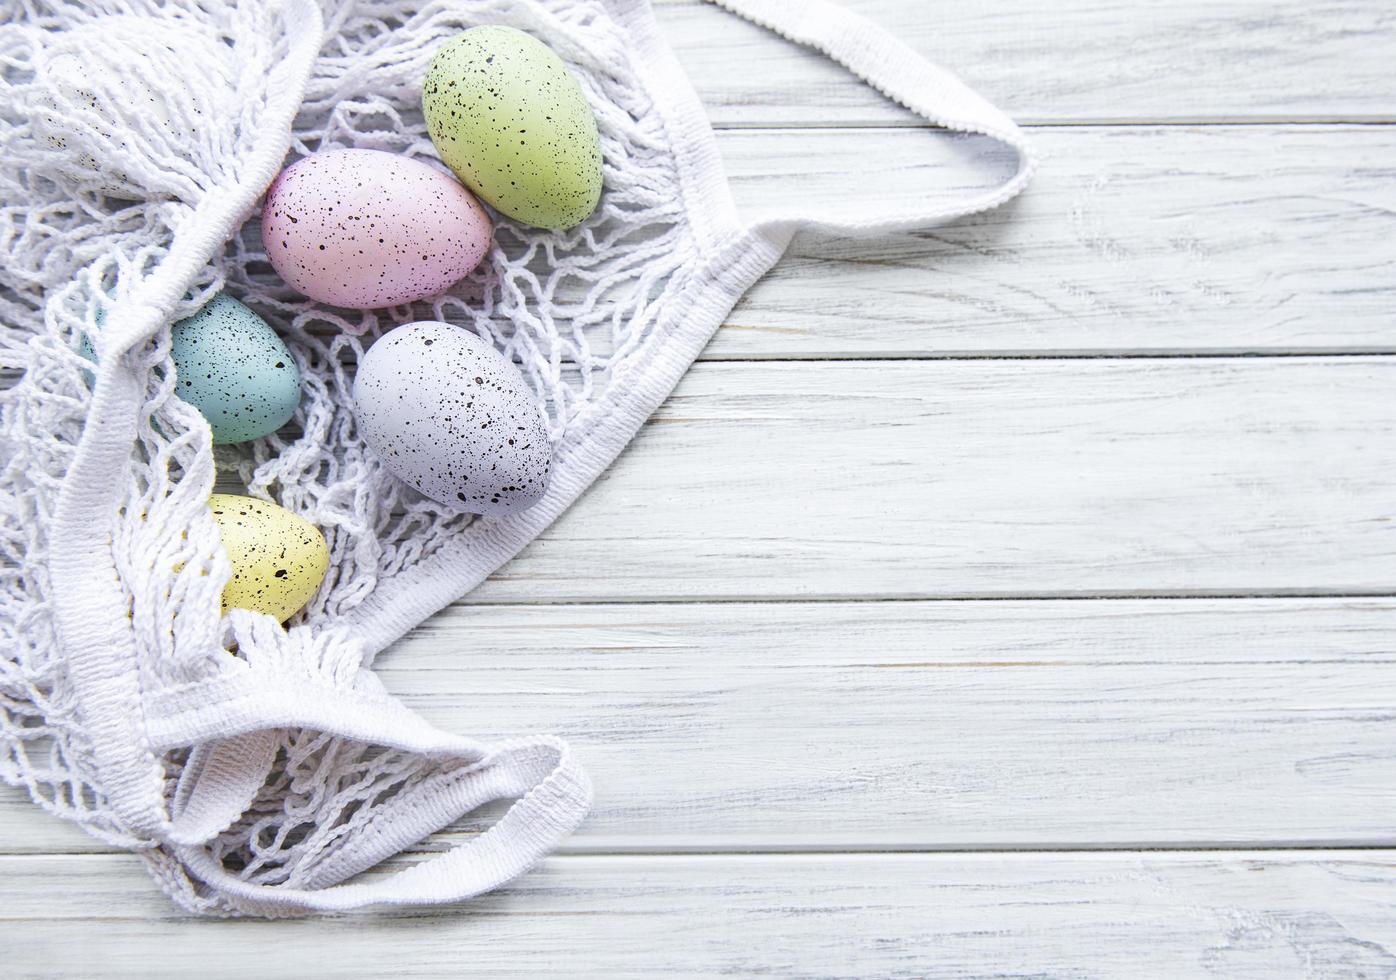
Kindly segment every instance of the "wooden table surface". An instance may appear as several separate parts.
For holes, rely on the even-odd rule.
[[[734,310],[708,351],[623,457],[559,523],[478,591],[415,631],[379,660],[384,683],[439,726],[484,737],[551,729],[573,741],[597,783],[595,813],[561,853],[512,887],[466,906],[276,923],[193,921],[166,902],[136,861],[40,814],[15,790],[0,796],[0,976],[210,977],[653,975],[1386,977],[1396,971],[1396,216],[1396,14],[1389,0],[1175,2],[844,0],[950,66],[1030,127],[1047,160],[1028,195],[1003,210],[924,234],[868,243],[804,242]],[[801,200],[847,214],[894,206],[905,194],[985,180],[961,142],[924,128],[828,63],[695,0],[665,0],[661,19],[710,109],[739,202],[752,214]]]

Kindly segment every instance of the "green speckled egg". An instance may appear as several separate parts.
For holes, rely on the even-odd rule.
[[[222,595],[223,609],[244,608],[272,616],[280,622],[290,618],[314,596],[326,574],[329,558],[326,542],[318,528],[286,509],[256,498],[230,494],[212,494],[210,507],[220,531],[221,542],[229,558],[233,574]]]
[[[199,409],[209,423],[214,444],[232,444],[269,435],[290,420],[300,400],[299,370],[285,345],[270,326],[250,308],[222,292],[192,316],[176,323],[171,330],[171,358],[175,366],[179,398]],[[95,362],[97,357],[88,338],[83,337],[79,353]],[[104,318],[99,310],[97,321],[100,326]]]
[[[441,45],[425,74],[423,108],[429,134],[441,158],[472,191],[501,213],[520,222],[541,228],[564,229],[578,225],[596,209],[602,187],[602,161],[595,119],[581,89],[560,58],[544,44],[524,32],[505,26],[481,26],[462,33]]]

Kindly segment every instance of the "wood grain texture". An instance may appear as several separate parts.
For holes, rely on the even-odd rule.
[[[6,933],[5,970],[10,977],[354,977],[528,977],[775,976],[951,978],[991,976],[1094,977],[1215,977],[1230,980],[1384,977],[1396,969],[1396,851],[1136,855],[671,856],[554,858],[510,887],[465,906],[275,923],[194,921],[177,914],[129,856],[13,857],[0,860],[0,928]]]
[[[1396,131],[1387,127],[1239,127],[1056,127],[1033,131],[1045,161],[1028,193],[1004,208],[920,234],[863,241],[802,239],[737,305],[702,356],[704,360],[1257,353],[1396,352]],[[857,130],[762,129],[721,131],[717,136],[735,199],[748,220],[807,208],[851,216],[913,198],[964,196],[991,183],[1009,162],[996,144],[925,130],[874,128]],[[15,377],[0,371],[0,387]]]
[[[876,21],[923,55],[949,68],[1021,122],[1142,121],[1225,122],[1239,120],[1389,121],[1396,118],[1396,78],[1390,70],[1390,52],[1396,48],[1396,15],[1387,0],[1331,0],[1315,3],[1250,0],[1182,0],[1170,3],[1130,3],[1119,0],[1069,0],[1048,4],[1025,0],[972,4],[934,0],[836,0]],[[657,0],[660,22],[717,126],[906,124],[915,119],[832,63],[699,0]]]
[[[1396,120],[1396,12],[1378,0],[1000,3],[838,0],[869,14],[1029,124],[1047,159],[1035,187],[1008,209],[916,236],[873,243],[803,242],[745,301],[635,446],[561,522],[463,604],[424,624],[379,661],[385,684],[440,726],[485,737],[554,729],[574,742],[597,782],[597,810],[566,851],[508,889],[465,906],[269,924],[193,922],[161,897],[132,856],[117,854],[0,790],[0,973],[9,976],[839,976],[1377,977],[1396,973],[1396,853],[1393,834],[1396,601],[1388,597],[1095,599],[1089,596],[1396,593],[1396,359],[1390,314],[1396,294],[1396,144],[1390,128],[1355,124]],[[1001,163],[984,144],[932,132],[833,65],[696,0],[659,0],[661,20],[712,114],[737,199],[749,214],[812,206],[858,213],[924,193],[965,193]],[[479,830],[478,819],[423,844],[430,851]]]
[[[1041,127],[1031,134],[1045,160],[1029,191],[1006,207],[920,234],[861,241],[804,239],[741,301],[702,356],[706,359],[840,358],[1258,353],[1396,352],[1396,129],[1371,126],[1106,127]],[[963,198],[994,183],[1013,164],[999,144],[940,132],[882,128],[851,130],[760,129],[719,131],[717,138],[735,199],[747,220],[792,213],[862,217],[916,200]],[[608,338],[597,337],[595,351],[606,351]]]
[[[1396,601],[1274,599],[455,607],[424,624],[380,658],[376,668],[387,687],[446,730],[493,739],[547,729],[573,743],[597,785],[594,813],[564,849],[579,852],[787,849],[899,850],[1045,847],[1396,844],[1396,756],[1388,735],[1396,709]],[[12,791],[0,797],[0,840],[8,852],[99,850],[102,845],[39,813]],[[484,823],[468,820],[457,831],[474,832]]]
[[[1126,360],[737,363],[697,365],[618,462],[554,525],[465,601],[690,599],[1386,592],[1396,589],[1396,398],[1396,362],[1382,357]]]
[[[1305,351],[1396,351],[1396,131],[1382,127],[1053,128],[1032,133],[1046,159],[1029,191],[1008,207],[915,236],[870,241],[801,241],[740,303],[703,356],[707,358],[870,357]],[[718,139],[738,204],[750,218],[802,209],[857,215],[926,197],[970,194],[1012,164],[994,143],[921,130],[728,130]]]

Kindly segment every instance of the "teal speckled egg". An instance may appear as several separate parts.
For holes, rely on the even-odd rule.
[[[429,134],[441,158],[472,191],[502,214],[534,227],[564,229],[578,225],[596,209],[602,186],[602,159],[595,119],[581,89],[560,58],[544,44],[524,32],[506,26],[484,26],[465,31],[440,46],[427,71],[423,89],[423,109]]]
[[[300,373],[286,346],[268,324],[250,308],[222,292],[192,316],[176,323],[172,330],[171,355],[176,368],[179,397],[198,408],[209,422],[215,444],[239,443],[274,433],[291,418],[300,400]]]
[[[171,358],[175,366],[178,397],[199,409],[209,423],[215,445],[243,442],[271,434],[290,420],[300,400],[300,373],[286,346],[268,324],[250,308],[222,292],[192,316],[175,323],[171,332]],[[85,336],[78,352],[96,362],[95,350]],[[99,311],[98,325],[105,319]]]

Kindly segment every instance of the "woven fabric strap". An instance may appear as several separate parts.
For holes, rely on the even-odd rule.
[[[895,210],[856,221],[815,218],[802,213],[767,220],[758,227],[776,239],[802,229],[838,236],[864,237],[923,228],[997,207],[1020,193],[1031,179],[1037,160],[1025,136],[1013,121],[950,72],[926,60],[885,29],[840,6],[821,0],[710,0],[729,11],[830,57],[883,95],[934,124],[953,131],[987,136],[1009,146],[1016,154],[1017,170],[999,184],[976,194],[952,200],[898,201]]]
[[[594,483],[668,396],[739,300],[803,228],[847,238],[921,228],[1005,202],[1028,181],[1033,158],[1014,124],[953,78],[863,19],[821,0],[711,0],[833,59],[915,114],[913,120],[963,133],[911,131],[904,143],[984,169],[984,176],[870,201],[845,222],[805,200],[752,225],[740,219],[703,106],[644,0],[239,0],[20,3],[0,27],[7,69],[0,73],[0,183],[13,191],[0,213],[1,363],[23,371],[0,399],[0,546],[10,573],[0,577],[0,779],[26,787],[36,802],[115,846],[138,851],[171,898],[192,912],[229,915],[461,900],[501,884],[556,846],[586,815],[591,791],[562,743],[547,738],[491,744],[444,732],[389,695],[370,668],[373,656],[516,556]],[[432,49],[461,31],[489,22],[518,28],[553,46],[587,96],[605,159],[605,200],[584,226],[565,234],[498,220],[487,259],[460,284],[417,308],[476,334],[516,365],[546,415],[555,464],[545,498],[520,514],[479,519],[420,498],[364,444],[354,413],[353,376],[370,346],[401,320],[404,308],[347,312],[299,298],[268,270],[252,217],[286,156],[350,147],[431,159],[419,88]],[[297,422],[243,449],[218,452],[223,477],[324,529],[333,567],[291,626],[220,602],[232,565],[207,502],[217,479],[212,433],[195,404],[182,400],[171,326],[225,290],[273,321],[302,377]],[[492,800],[515,801],[484,834],[453,833],[398,876],[374,867]],[[465,678],[472,662],[467,649],[448,663]],[[489,630],[468,630],[473,643],[490,643]]]
[[[589,806],[592,789],[563,742],[546,737],[502,744],[474,764],[465,764],[397,800],[373,829],[360,833],[352,845],[339,852],[334,863],[317,869],[316,879],[295,887],[254,884],[232,875],[198,843],[177,848],[185,866],[208,886],[236,902],[244,912],[271,916],[308,911],[343,911],[374,905],[407,905],[457,902],[492,890],[529,869],[574,830]],[[368,869],[488,802],[516,798],[504,816],[485,832],[404,870],[346,884],[333,884]],[[206,798],[198,815],[221,794],[209,785],[209,770],[203,771],[198,793]],[[198,825],[195,811],[176,814],[176,825]],[[229,788],[234,798],[243,787],[235,770]]]
[[[175,835],[187,842],[179,852],[188,867],[209,886],[264,914],[307,909],[339,911],[375,904],[417,904],[459,901],[506,883],[547,853],[578,824],[590,801],[590,786],[561,743],[545,739],[500,746],[487,758],[396,802],[381,832],[354,843],[333,868],[320,869],[328,887],[270,887],[251,884],[228,873],[198,844],[243,807],[260,780],[246,775],[246,761],[260,759],[250,767],[260,773],[269,761],[255,734],[231,745],[211,749],[197,759],[190,791],[181,795]],[[782,245],[798,230],[857,237],[921,228],[998,206],[1019,193],[1030,178],[1036,162],[1023,134],[1010,119],[942,68],[929,63],[889,33],[841,7],[818,0],[712,0],[728,10],[829,56],[885,95],[934,124],[960,132],[985,135],[1010,146],[1017,156],[1017,169],[999,185],[965,198],[899,205],[893,213],[845,223],[791,214],[760,223],[753,231]],[[403,871],[365,882],[329,884],[362,870],[490,800],[520,797],[499,822],[480,836]],[[244,765],[224,765],[231,757]]]

